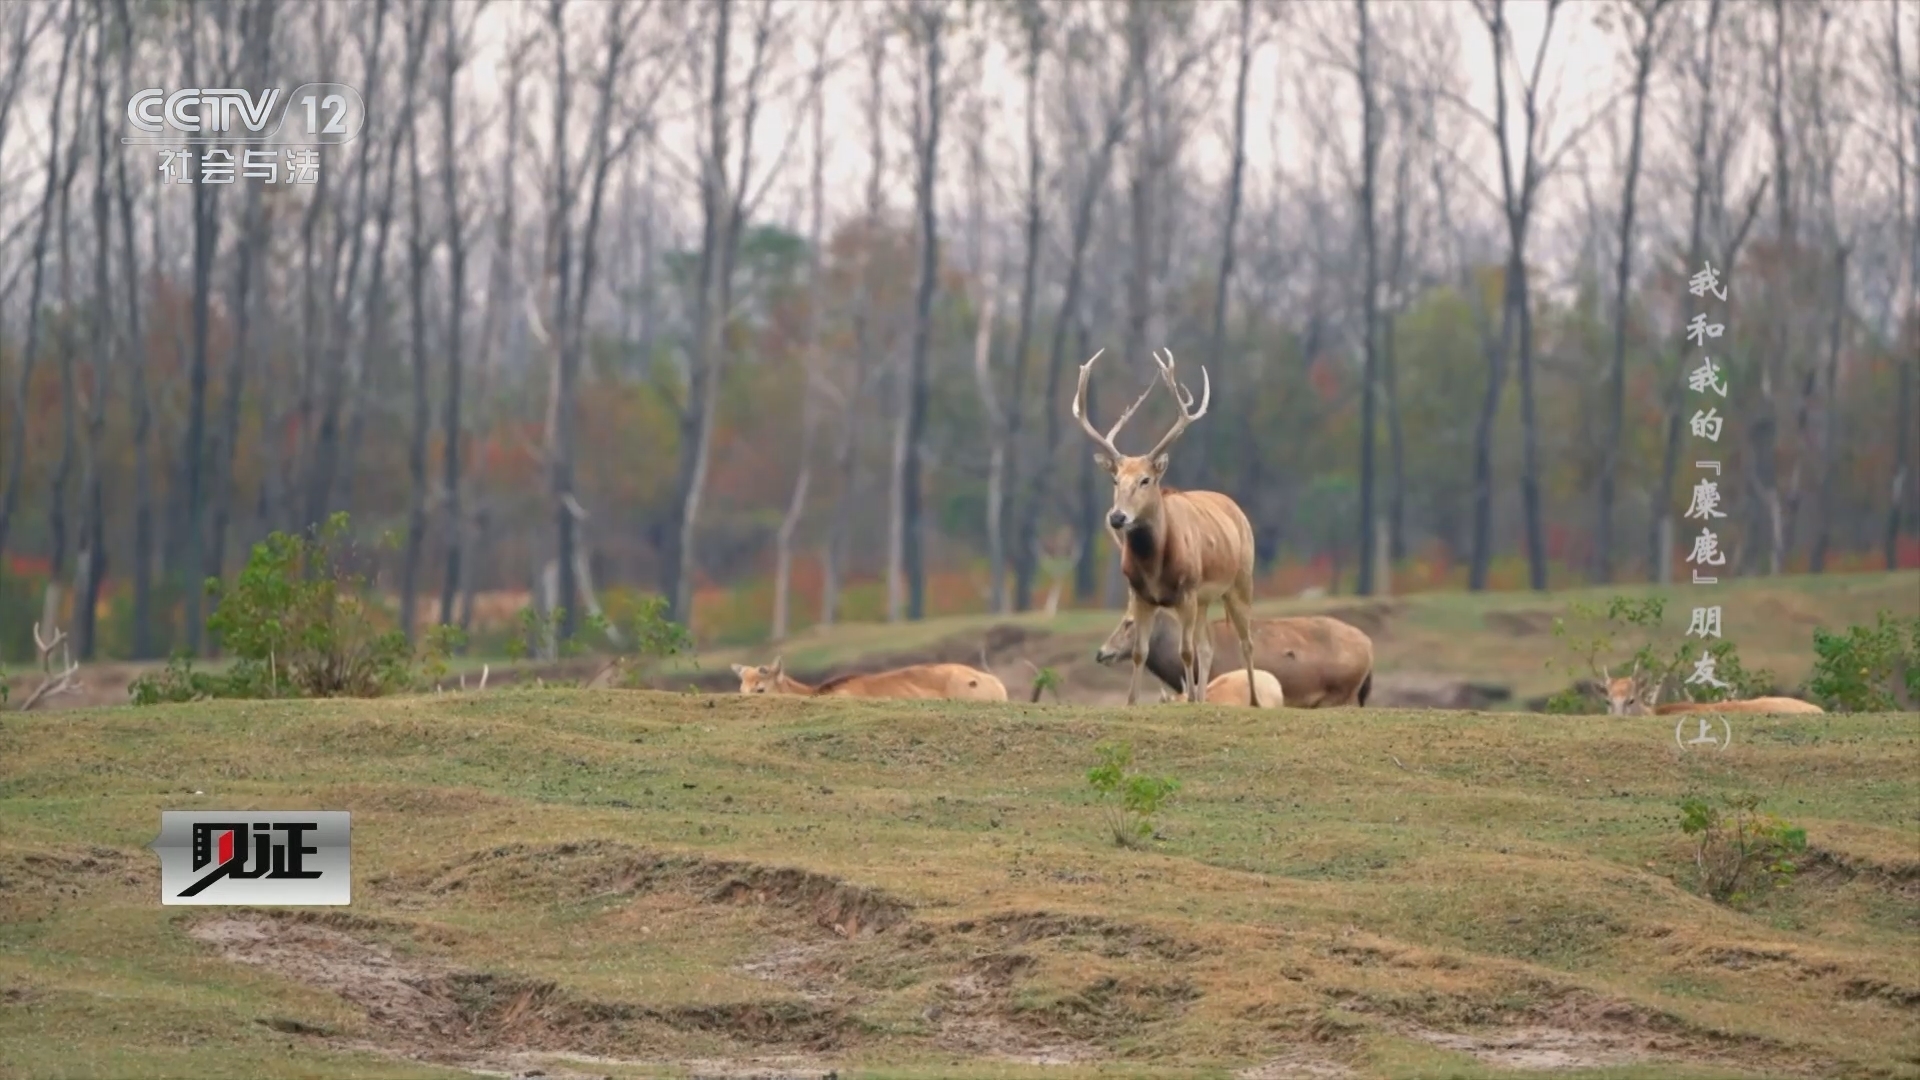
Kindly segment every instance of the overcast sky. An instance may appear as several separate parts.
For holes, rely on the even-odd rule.
[[[1349,150],[1359,143],[1353,79],[1312,59],[1324,31],[1345,32],[1353,10],[1347,0],[1297,0],[1258,54],[1249,92],[1249,197],[1271,192],[1278,177],[1303,170],[1306,116],[1331,112]],[[1551,107],[1549,141],[1556,142],[1614,99],[1626,82],[1622,36],[1598,26],[1604,0],[1570,0],[1556,15],[1542,88]],[[863,3],[844,2],[827,54],[840,61],[827,88],[829,219],[841,218],[863,199],[867,164]],[[482,11],[467,93],[475,119],[492,118],[465,143],[467,151],[489,160],[500,136],[497,87],[509,49],[530,29],[530,73],[538,81],[553,63],[544,30],[545,2],[501,0]],[[977,75],[961,71],[962,55],[952,57],[950,100],[988,95],[994,172],[1009,195],[1024,178],[1021,138],[1024,104],[1022,73],[998,40]],[[757,156],[764,170],[797,121],[823,1],[781,0],[799,4],[755,131]],[[1602,123],[1543,192],[1541,244],[1555,246],[1553,227],[1580,212],[1582,161],[1604,204],[1615,201],[1620,140]],[[0,159],[0,180],[19,192],[43,165],[48,100],[57,42],[42,40],[34,76],[16,108]],[[1234,63],[1231,49],[1221,49],[1219,61],[1194,75],[1214,97],[1204,119],[1186,140],[1181,162],[1200,184],[1218,184],[1225,173]],[[1448,24],[1471,102],[1481,114],[1493,113],[1494,90],[1487,32],[1468,0],[1422,0],[1422,14]],[[696,86],[682,59],[662,102],[664,147],[662,176],[682,177],[695,149]],[[1657,82],[1648,124],[1649,202],[1658,223],[1660,165],[1677,148],[1672,123],[1677,85],[1669,70]],[[1894,0],[1860,0],[1840,7],[1839,47],[1859,53],[1870,35],[1883,38]],[[1490,138],[1464,110],[1454,109],[1459,153],[1484,184],[1497,189],[1499,163]],[[807,139],[800,133],[762,213],[789,218],[807,175]],[[1539,47],[1547,10],[1544,0],[1511,0],[1508,15],[1519,60],[1529,65]],[[578,2],[570,7],[575,71],[594,63],[602,4]],[[951,213],[966,190],[961,130],[950,121],[943,146],[942,205]],[[289,91],[302,82],[329,78],[357,85],[363,76],[351,48],[336,72],[318,72],[299,62],[282,63],[272,84]],[[912,188],[905,130],[896,122],[886,141],[901,163],[888,195],[895,210],[909,206]],[[134,78],[141,86],[178,87],[173,61],[149,50]],[[1855,136],[1849,144],[1860,184],[1883,177],[1872,140]],[[903,49],[896,47],[891,91],[899,118],[913,95]],[[1920,67],[1920,2],[1909,0],[1901,7],[1913,67]],[[735,73],[745,71],[750,7],[735,5]],[[1408,6],[1375,5],[1382,34],[1392,38]],[[1203,0],[1205,18],[1229,24],[1238,16],[1233,0]],[[672,27],[684,27],[690,16],[685,0],[658,0]],[[389,105],[380,94],[361,86],[376,131]],[[527,121],[543,142],[549,123],[542,92]],[[298,0],[281,11],[282,23],[306,23],[313,9]],[[0,206],[0,224],[10,225],[26,208],[18,201]],[[582,92],[574,137],[585,138],[588,96]],[[689,190],[682,186],[683,218],[696,207]],[[347,151],[327,149],[327,162],[345,162]],[[1756,128],[1747,148],[1756,153],[1764,133]],[[1741,166],[1750,171],[1764,165],[1751,153]],[[1624,130],[1624,109],[1607,121]],[[964,54],[970,46],[956,39],[953,53]],[[539,168],[529,155],[523,177]]]

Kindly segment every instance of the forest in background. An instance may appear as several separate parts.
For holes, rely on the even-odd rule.
[[[1920,2],[1709,0],[1212,3],[713,0],[595,3],[15,0],[0,18],[0,660],[30,657],[32,620],[51,615],[85,657],[205,652],[203,579],[235,573],[252,542],[345,512],[403,626],[487,623],[528,602],[567,614],[654,593],[703,641],[778,638],[815,622],[1118,603],[1121,587],[1101,524],[1109,492],[1067,410],[1076,365],[1104,347],[1091,401],[1101,427],[1148,381],[1151,349],[1171,347],[1188,382],[1208,368],[1213,406],[1174,452],[1173,483],[1231,493],[1254,521],[1265,591],[1519,588],[1684,575],[1694,468],[1687,321],[1702,311],[1727,329],[1706,351],[1725,371],[1722,546],[1736,575],[1920,565],[1915,383],[1920,337]],[[326,77],[360,88],[369,125],[352,144],[325,148],[316,184],[162,184],[151,147],[122,145],[127,96],[145,86],[292,86]],[[1605,85],[1563,86],[1576,32]],[[1729,299],[1694,297],[1688,279],[1711,262]],[[1129,428],[1137,441],[1173,415],[1156,396]]]

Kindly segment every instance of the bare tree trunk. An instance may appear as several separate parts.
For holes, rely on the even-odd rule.
[[[1814,495],[1816,531],[1808,571],[1817,574],[1824,572],[1831,531],[1830,493],[1836,481],[1833,465],[1837,374],[1839,366],[1847,315],[1847,287],[1850,251],[1844,242],[1836,251],[1834,294],[1830,315],[1827,359],[1822,376],[1820,416],[1817,438],[1813,447],[1816,488]]]
[[[80,415],[75,375],[77,345],[70,320],[58,327],[62,425],[61,448],[49,489],[50,570],[44,598],[44,621],[52,626],[60,620],[62,608],[61,588],[71,547],[68,532],[68,491],[76,448],[76,430]],[[86,99],[83,84],[76,78],[70,116],[73,132],[69,140],[58,199],[59,271],[59,300],[62,310],[73,311],[75,297],[72,276],[71,225],[71,190],[81,158]],[[78,0],[72,0],[69,7],[77,40],[80,31]],[[85,48],[76,42],[76,50]]]
[[[1906,510],[1906,502],[1913,477],[1910,471],[1913,422],[1914,373],[1917,366],[1912,358],[1920,349],[1920,183],[1909,183],[1914,170],[1907,164],[1907,123],[1912,123],[1912,147],[1920,153],[1920,100],[1909,102],[1901,37],[1900,0],[1889,4],[1889,55],[1895,112],[1896,187],[1903,232],[1908,247],[1904,291],[1896,294],[1896,319],[1893,335],[1896,351],[1904,345],[1906,359],[1899,363],[1895,415],[1895,456],[1882,544],[1885,568],[1892,571],[1899,566],[1899,539]]]
[[[1709,155],[1713,126],[1714,65],[1722,0],[1710,0],[1699,57],[1692,62],[1699,114],[1692,135],[1691,156],[1693,171],[1687,260],[1688,272],[1701,264],[1706,252],[1704,232],[1710,174]],[[1666,418],[1660,476],[1653,500],[1648,537],[1648,579],[1658,582],[1671,554],[1666,537],[1671,533],[1673,518],[1673,491],[1683,430],[1682,424],[1685,378],[1682,364],[1677,363],[1662,378],[1663,410]]]
[[[103,0],[94,0],[92,5],[95,39],[92,59],[94,112],[94,186],[92,201],[94,241],[94,316],[89,321],[90,386],[85,453],[83,464],[81,549],[76,568],[73,632],[76,653],[82,661],[93,659],[97,646],[97,608],[106,561],[102,456],[109,384],[107,373],[113,365],[113,345],[107,313],[110,309],[111,221],[107,175],[108,152],[106,59],[109,31]]]
[[[943,107],[942,84],[944,13],[937,4],[916,0],[922,9],[916,13],[924,49],[924,102],[920,108],[919,155],[921,164],[918,195],[920,263],[908,377],[907,441],[910,459],[902,490],[905,537],[904,566],[909,588],[908,617],[917,621],[926,617],[925,521],[923,508],[924,460],[923,443],[929,392],[928,367],[933,299],[938,285],[939,239],[935,183],[938,173],[938,155]]]
[[[1364,352],[1361,398],[1361,426],[1358,595],[1367,596],[1374,594],[1378,523],[1375,507],[1376,420],[1379,379],[1378,245],[1376,222],[1376,185],[1380,135],[1379,112],[1374,99],[1370,21],[1366,0],[1355,0],[1358,29],[1356,79],[1362,110],[1362,159],[1358,198],[1364,262],[1362,309]]]
[[[63,32],[61,56],[56,75],[52,107],[50,111],[46,177],[33,242],[26,334],[15,392],[15,415],[20,421],[13,426],[4,490],[0,492],[0,552],[5,552],[11,520],[17,504],[25,453],[27,397],[38,355],[42,330],[40,308],[44,285],[44,267],[56,201],[61,189],[60,159],[62,111],[67,85],[67,74],[79,34],[76,6],[70,3]]]
[[[188,416],[182,451],[182,502],[177,513],[178,542],[184,571],[185,647],[194,654],[200,653],[204,628],[201,581],[206,576],[207,454],[207,408],[213,263],[217,254],[221,220],[218,211],[220,185],[193,184],[193,267]],[[201,76],[216,78],[229,85],[228,32],[225,18],[216,21],[219,28],[216,62],[203,72],[198,63],[198,9],[182,8],[181,13],[189,84]]]
[[[550,329],[554,371],[547,426],[545,454],[548,468],[550,510],[556,531],[556,590],[552,602],[561,622],[557,632],[562,639],[570,638],[578,624],[577,583],[573,557],[577,521],[572,507],[574,415],[576,373],[569,339],[574,263],[571,217],[575,196],[568,161],[567,137],[572,88],[564,12],[566,0],[550,0],[547,21],[553,37],[555,73],[550,151],[553,156],[548,232],[550,265],[546,270],[556,281]]]
[[[1235,269],[1237,228],[1242,206],[1246,160],[1247,102],[1250,70],[1255,47],[1252,25],[1254,8],[1252,0],[1239,0],[1238,60],[1233,103],[1233,121],[1230,162],[1211,324],[1210,353],[1215,363],[1225,363],[1227,346],[1227,310]],[[1205,486],[1216,486],[1214,457],[1208,450],[1211,440],[1198,443],[1199,459],[1195,473]]]
[[[339,469],[342,409],[349,395],[358,396],[359,377],[365,365],[349,358],[350,316],[364,250],[363,237],[375,157],[384,149],[386,184],[371,277],[377,280],[383,275],[384,239],[390,215],[401,133],[396,131],[383,146],[378,138],[366,137],[357,166],[353,210],[340,216],[333,240],[333,249],[323,275],[323,283],[333,283],[340,260],[344,257],[346,269],[336,288],[329,285],[331,311],[324,330],[325,346],[316,359],[323,368],[308,381],[321,383],[318,403],[303,389],[302,430],[312,430],[312,444],[306,453],[305,506],[296,523],[301,528],[322,524],[328,515]],[[363,65],[365,86],[380,86],[387,0],[375,0],[372,30]],[[384,300],[384,286],[371,283],[366,295]],[[382,320],[376,312],[370,312],[369,331],[375,330]]]
[[[154,544],[151,457],[152,405],[147,392],[147,359],[140,300],[141,278],[124,147],[114,151],[115,193],[118,205],[127,320],[125,361],[129,371],[128,405],[133,429],[134,476],[132,493],[134,525],[132,561],[133,603],[132,659],[149,659],[156,653],[153,637],[152,580]],[[119,84],[122,88],[132,86],[131,75],[133,29],[127,0],[115,0],[115,21],[121,42]]]
[[[841,487],[826,539],[820,621],[823,626],[836,622],[840,589],[849,557],[850,521],[859,485],[859,439],[867,381],[878,367],[872,315],[872,258],[885,209],[883,180],[885,172],[883,96],[886,35],[877,28],[869,30],[867,45],[868,81],[867,119],[870,147],[865,221],[868,231],[861,248],[859,274],[853,313],[856,368],[851,389],[845,401],[835,460]]]
[[[463,536],[467,526],[463,511],[461,470],[464,430],[462,392],[467,260],[467,224],[461,209],[456,149],[456,80],[467,58],[467,34],[456,25],[454,6],[445,7],[443,54],[439,99],[442,194],[445,205],[449,271],[447,329],[447,377],[442,422],[445,509],[442,516],[445,543],[438,623],[449,626],[454,620],[454,606],[463,571]]]
[[[1389,246],[1387,285],[1389,299],[1380,338],[1382,387],[1388,423],[1390,484],[1387,518],[1389,562],[1396,562],[1407,556],[1405,517],[1406,478],[1403,416],[1398,388],[1395,343],[1397,318],[1406,301],[1409,197],[1409,176],[1413,157],[1412,118],[1409,100],[1403,94],[1398,102],[1402,131],[1396,162],[1393,197],[1393,231]]]
[[[419,154],[420,116],[417,73],[425,53],[425,41],[431,24],[430,11],[420,7],[407,13],[408,64],[403,81],[403,104],[408,163],[408,267],[409,343],[412,405],[407,459],[409,479],[407,522],[399,587],[400,627],[410,643],[417,637],[420,562],[425,543],[429,437],[431,409],[427,359],[425,284],[431,246],[422,200],[422,179]],[[555,153],[565,153],[558,140]]]
[[[1513,48],[1503,0],[1495,0],[1479,12],[1489,32],[1495,57],[1494,78],[1496,104],[1493,131],[1500,155],[1503,211],[1509,242],[1501,336],[1476,436],[1475,471],[1474,546],[1469,588],[1485,589],[1491,558],[1491,445],[1506,361],[1517,337],[1522,434],[1522,510],[1531,588],[1543,591],[1547,586],[1546,563],[1538,466],[1538,444],[1533,387],[1533,337],[1526,246],[1536,195],[1545,170],[1539,155],[1539,83],[1543,61],[1560,0],[1550,0],[1533,68],[1521,79],[1520,96],[1524,121],[1520,175],[1515,176],[1508,136],[1506,69]]]
[[[1614,510],[1623,436],[1625,396],[1625,360],[1637,188],[1641,163],[1645,103],[1655,58],[1659,17],[1669,0],[1653,0],[1648,6],[1637,8],[1641,20],[1640,33],[1634,44],[1633,104],[1629,138],[1629,150],[1622,187],[1618,258],[1616,266],[1613,320],[1613,344],[1608,396],[1608,431],[1597,494],[1594,577],[1600,583],[1613,581]]]
[[[225,547],[233,500],[234,468],[240,434],[241,411],[252,344],[254,290],[253,285],[268,240],[262,214],[262,186],[250,183],[247,190],[234,278],[232,283],[234,334],[225,371],[220,430],[216,433],[211,490],[211,522],[206,570],[209,576],[223,576]],[[272,66],[273,3],[262,3],[241,9],[243,49],[252,78],[257,82]]]
[[[1036,283],[1044,221],[1042,205],[1043,157],[1039,123],[1040,67],[1045,54],[1045,14],[1035,5],[1019,9],[1027,36],[1026,65],[1026,120],[1027,176],[1023,268],[1016,329],[1012,349],[1012,370],[1006,419],[1006,473],[1017,486],[1021,480],[1023,439],[1022,434],[1030,344],[1035,314]],[[1016,606],[1016,597],[1007,584],[1007,559],[1003,556],[991,566],[995,612],[1005,613]],[[1017,529],[1012,559],[1016,566],[1033,562],[1032,553],[1021,554]],[[1018,523],[1019,505],[1012,506]],[[1023,611],[1027,604],[1022,600],[1017,604]]]
[[[723,250],[732,231],[730,187],[727,175],[729,130],[727,64],[731,38],[731,0],[716,0],[711,87],[708,102],[708,144],[704,149],[702,173],[703,230],[693,317],[694,346],[689,359],[689,390],[680,425],[680,458],[676,483],[678,518],[664,565],[663,589],[675,618],[690,625],[694,583],[694,543],[699,509],[711,453],[711,437],[716,409],[726,313],[720,287],[728,264]]]
[[[818,421],[817,393],[814,383],[819,376],[822,315],[825,294],[823,277],[825,116],[824,83],[827,72],[827,41],[840,9],[831,10],[815,49],[815,62],[809,92],[813,147],[809,192],[810,212],[807,326],[802,375],[802,439],[794,485],[776,539],[775,580],[770,640],[783,641],[789,631],[793,541],[805,510],[812,474],[813,454]]]
[[[1053,330],[1049,355],[1043,417],[1045,432],[1043,449],[1021,498],[1015,544],[1015,609],[1024,611],[1030,608],[1039,551],[1038,535],[1042,493],[1048,490],[1059,454],[1061,424],[1058,403],[1061,374],[1065,360],[1067,329],[1079,306],[1084,285],[1085,258],[1100,192],[1105,188],[1115,149],[1125,134],[1135,86],[1135,65],[1130,59],[1116,101],[1107,112],[1101,140],[1088,159],[1087,172],[1074,200],[1070,229],[1068,265],[1064,292]]]

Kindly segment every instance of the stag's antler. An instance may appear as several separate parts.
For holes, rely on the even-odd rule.
[[[27,711],[46,698],[79,688],[75,676],[80,665],[71,658],[70,649],[65,648],[66,636],[64,631],[55,626],[51,639],[44,637],[37,621],[33,624],[33,635],[44,680],[21,704],[20,711]],[[62,649],[63,670],[55,673],[52,667],[52,653],[57,647]]]
[[[1124,411],[1114,425],[1103,435],[1092,425],[1084,400],[1093,365],[1104,352],[1102,348],[1080,367],[1078,383],[1071,410],[1089,436],[1116,459],[1127,456],[1115,447],[1114,440],[1120,430],[1130,419],[1151,393],[1153,386],[1151,382],[1135,402]]]
[[[1193,398],[1190,392],[1180,385],[1175,375],[1175,362],[1170,349],[1165,349],[1165,360],[1156,352],[1153,357],[1160,370],[1161,379],[1172,393],[1180,409],[1180,417],[1166,435],[1145,456],[1156,457],[1178,440],[1190,424],[1206,414],[1210,401],[1210,379],[1203,365],[1203,393],[1197,411],[1193,409]]]

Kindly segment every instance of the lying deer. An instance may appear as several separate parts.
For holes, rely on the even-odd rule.
[[[1255,702],[1249,692],[1246,673],[1236,669],[1222,674],[1210,681],[1205,690],[1205,701],[1210,704],[1275,708],[1282,707],[1285,699],[1283,687],[1279,680],[1269,672],[1256,669],[1254,673],[1255,684],[1259,694],[1259,700]]]
[[[1775,696],[1717,702],[1673,702],[1658,705],[1659,685],[1646,679],[1637,665],[1628,676],[1612,677],[1608,671],[1600,671],[1607,689],[1609,715],[1622,716],[1669,715],[1689,713],[1791,714],[1822,714],[1826,711],[1817,705],[1794,698]]]
[[[1250,620],[1256,667],[1272,673],[1282,687],[1287,707],[1310,708],[1365,705],[1372,686],[1373,648],[1369,635],[1355,627],[1325,615]],[[1154,620],[1145,667],[1163,684],[1162,701],[1186,688],[1179,655],[1178,628],[1165,619]],[[1095,655],[1096,662],[1110,667],[1130,655],[1136,629],[1132,618],[1124,617]],[[1199,639],[1203,665],[1232,638],[1234,631],[1228,620],[1215,620]]]
[[[1180,415],[1172,427],[1145,455],[1129,456],[1118,451],[1113,440],[1153,390],[1152,383],[1103,436],[1092,424],[1084,404],[1092,368],[1104,349],[1081,366],[1071,413],[1100,449],[1093,460],[1114,479],[1114,500],[1107,519],[1110,534],[1122,553],[1122,571],[1129,588],[1127,617],[1145,626],[1161,608],[1172,612],[1180,629],[1180,657],[1188,700],[1199,701],[1210,672],[1211,644],[1203,667],[1198,656],[1198,637],[1212,603],[1222,600],[1240,644],[1247,677],[1258,705],[1250,628],[1254,543],[1250,522],[1240,507],[1227,495],[1204,491],[1187,492],[1163,487],[1170,459],[1166,453],[1192,423],[1205,415],[1210,401],[1210,381],[1203,366],[1203,392],[1196,410],[1192,395],[1177,382],[1171,350],[1154,356],[1160,380],[1174,397]],[[1133,668],[1127,702],[1135,705],[1149,642],[1137,634],[1132,649]]]
[[[780,656],[767,666],[732,664],[732,670],[740,679],[740,693],[770,693],[809,696],[840,696],[874,698],[941,699],[975,701],[1008,701],[1007,691],[1001,680],[989,673],[959,663],[938,663],[914,665],[878,673],[839,676],[813,687],[785,674]]]

